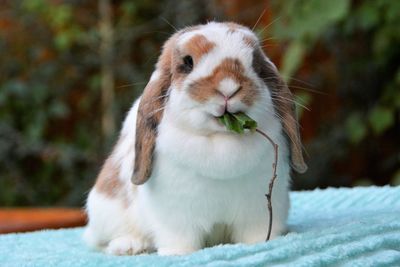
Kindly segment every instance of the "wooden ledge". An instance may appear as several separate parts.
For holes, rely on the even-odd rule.
[[[82,226],[86,224],[86,216],[83,210],[74,208],[0,208],[0,233],[24,232],[45,229],[55,229]]]

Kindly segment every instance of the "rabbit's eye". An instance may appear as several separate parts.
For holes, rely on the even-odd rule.
[[[191,56],[190,55],[186,55],[188,56],[183,57],[183,64],[182,64],[178,66],[178,71],[184,73],[190,73],[192,71],[193,67],[193,60]]]

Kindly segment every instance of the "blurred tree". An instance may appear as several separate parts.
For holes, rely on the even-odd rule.
[[[104,140],[110,140],[115,131],[115,120],[113,112],[114,94],[114,55],[114,31],[112,11],[112,7],[109,0],[100,0],[98,4],[99,6],[99,12],[100,16],[99,21],[100,46],[101,70],[101,87],[102,95],[101,93],[102,113],[102,131]]]

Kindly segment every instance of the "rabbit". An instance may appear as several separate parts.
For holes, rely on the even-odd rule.
[[[103,166],[95,184],[88,196],[86,208],[89,220],[84,233],[84,238],[88,245],[114,255],[131,255],[156,251],[160,255],[182,255],[192,253],[205,247],[225,243],[239,243],[252,244],[265,241],[267,235],[269,214],[265,195],[268,191],[268,184],[272,176],[273,148],[261,135],[249,131],[241,135],[230,132],[217,119],[225,113],[245,112],[257,122],[259,128],[270,136],[279,146],[277,176],[272,195],[273,219],[271,238],[275,238],[285,232],[289,206],[289,193],[291,170],[304,173],[307,168],[302,155],[302,147],[292,94],[280,76],[275,66],[262,51],[257,37],[249,28],[230,22],[211,22],[201,25],[188,27],[174,33],[165,43],[155,69],[142,95],[134,103],[126,117],[117,143]]]

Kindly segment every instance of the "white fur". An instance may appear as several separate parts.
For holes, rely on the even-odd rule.
[[[240,85],[230,78],[226,78],[222,80],[221,80],[220,84],[219,82],[218,90],[225,96],[229,98],[232,95],[238,90]]]
[[[206,76],[226,57],[239,58],[245,67],[247,76],[251,78],[259,89],[260,95],[252,107],[247,107],[238,101],[232,100],[230,108],[244,111],[258,122],[260,128],[270,135],[279,146],[279,154],[277,174],[278,178],[274,186],[272,201],[274,214],[272,232],[272,239],[284,231],[289,207],[288,191],[290,178],[289,153],[282,132],[281,123],[275,115],[269,91],[264,84],[251,69],[252,50],[239,41],[240,35],[226,35],[227,28],[217,23],[209,23],[198,31],[217,44],[217,48],[213,50],[210,55],[205,56],[188,76],[179,91],[173,85],[170,89],[170,94],[158,132],[152,176],[144,185],[132,186],[129,180],[133,170],[136,116],[138,101],[132,107],[124,123],[121,138],[111,157],[120,169],[120,178],[128,190],[129,200],[128,207],[120,199],[112,199],[92,188],[87,204],[89,223],[85,233],[85,238],[90,245],[102,248],[107,252],[113,254],[135,254],[145,250],[157,249],[160,255],[173,255],[190,253],[201,248],[212,239],[217,239],[214,243],[222,242],[223,231],[216,231],[218,225],[226,225],[232,242],[239,243],[252,243],[263,242],[267,236],[268,220],[267,201],[265,197],[272,174],[272,164],[274,155],[272,147],[265,139],[256,133],[247,133],[243,135],[228,133],[224,127],[218,124],[212,114],[224,99],[214,98],[205,103],[200,104],[191,99],[187,92],[190,81]],[[182,45],[197,32],[189,32],[181,37],[177,45]],[[219,86],[231,91],[233,81],[225,80]],[[151,79],[156,79],[158,74],[156,70]],[[250,31],[241,30],[250,35]]]
[[[152,73],[152,74],[150,78],[149,82],[152,82],[158,79],[159,79],[160,75],[161,75],[160,71],[156,70]]]
[[[136,123],[137,112],[140,100],[140,98],[135,101],[126,118],[123,124],[123,127],[121,133],[121,137],[122,143],[118,144],[115,150],[112,158],[115,164],[120,166],[120,179],[126,182],[130,182],[131,176],[133,172],[133,165],[135,154],[131,152],[134,150],[135,143]]]

